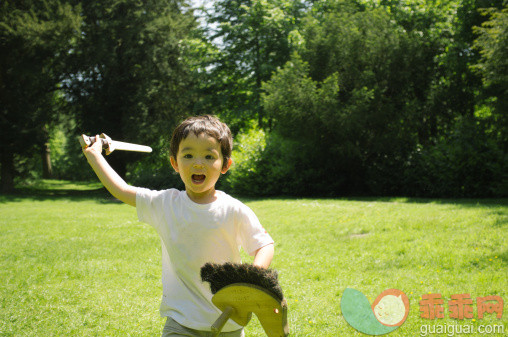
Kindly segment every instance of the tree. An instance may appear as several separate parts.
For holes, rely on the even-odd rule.
[[[15,160],[32,155],[35,149],[43,150],[47,141],[46,127],[56,118],[56,113],[52,107],[53,96],[60,88],[60,84],[66,73],[66,63],[68,51],[74,46],[81,22],[77,7],[63,1],[52,0],[36,1],[3,1],[0,5],[0,62],[2,66],[0,70],[0,130],[1,184],[2,192],[12,191],[14,187],[15,167]]]
[[[211,102],[207,105],[212,108],[214,112],[225,117],[235,129],[245,125],[246,121],[255,119],[261,127],[269,125],[269,121],[265,115],[261,102],[261,86],[264,81],[268,81],[275,70],[289,60],[292,42],[298,34],[297,27],[306,5],[303,1],[296,1],[278,0],[274,1],[258,0],[221,0],[215,2],[213,11],[208,18],[210,40],[216,44],[219,50],[218,56],[211,68],[210,73],[211,82],[208,90],[213,91],[213,96],[208,97]]]
[[[469,69],[480,59],[478,53],[472,49],[473,33],[472,26],[486,20],[477,13],[480,6],[500,3],[496,1],[429,2],[417,1],[316,1],[300,30],[305,42],[297,54],[265,84],[264,107],[274,121],[274,132],[268,136],[262,159],[251,169],[266,175],[261,180],[269,181],[278,176],[275,186],[290,194],[333,194],[356,193],[464,196],[482,196],[502,195],[501,186],[506,186],[506,157],[500,149],[506,148],[506,66],[505,19],[498,10],[492,20],[484,24],[477,45],[483,53],[479,67],[483,72],[487,88],[482,88],[480,77]]]
[[[508,9],[497,10],[492,8],[483,11],[485,15],[490,15],[490,20],[483,23],[481,27],[475,27],[479,35],[474,44],[475,48],[480,51],[481,59],[479,63],[473,67],[481,73],[485,89],[485,95],[488,101],[494,102],[493,107],[493,113],[490,117],[491,125],[496,131],[497,136],[503,147],[504,151],[508,151],[508,118],[507,114],[508,108]]]
[[[130,0],[108,0],[99,2],[82,1],[84,23],[81,40],[74,53],[74,71],[67,83],[72,99],[78,107],[78,127],[80,131],[93,134],[103,132],[116,139],[150,144],[159,151],[161,147],[160,138],[163,134],[167,138],[173,124],[185,114],[192,105],[186,94],[190,81],[187,68],[182,59],[181,50],[189,33],[196,24],[191,11],[185,11],[184,2],[179,0],[146,1]],[[135,154],[119,153],[109,159],[112,165],[122,177],[127,173],[127,162],[133,162],[132,158]]]
[[[404,161],[417,143],[432,75],[427,69],[431,63],[418,35],[409,33],[393,22],[388,12],[381,8],[364,10],[353,5],[349,6],[341,2],[339,8],[314,12],[306,18],[302,31],[306,43],[300,54],[301,60],[295,56],[282,70],[278,71],[266,85],[265,108],[274,119],[274,130],[290,140],[298,140],[310,146],[302,146],[293,151],[309,151],[301,157],[301,163],[287,163],[292,167],[306,167],[300,171],[312,172],[302,184],[308,186],[307,191],[319,194],[390,190],[392,194],[398,187],[392,182],[402,173]]]

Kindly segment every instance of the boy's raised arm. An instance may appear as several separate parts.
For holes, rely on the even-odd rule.
[[[132,206],[136,207],[136,194],[137,188],[129,185],[117,174],[102,155],[102,145],[97,136],[96,137],[97,141],[90,146],[83,148],[83,151],[89,163],[101,182],[112,195],[121,201]]]

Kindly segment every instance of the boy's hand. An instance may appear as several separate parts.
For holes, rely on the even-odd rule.
[[[105,158],[101,155],[102,151],[102,142],[97,134],[95,137],[95,142],[89,146],[83,147],[82,150],[87,160],[98,177],[99,179],[110,193],[115,197],[125,203],[135,207],[136,205],[136,194],[137,188],[129,185],[119,176],[107,162]]]
[[[93,155],[97,155],[102,153],[102,143],[100,140],[99,134],[95,136],[95,141],[92,145],[83,147],[82,149],[85,155],[89,154]]]

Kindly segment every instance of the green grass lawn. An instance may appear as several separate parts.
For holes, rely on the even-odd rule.
[[[291,336],[361,336],[343,318],[340,307],[341,295],[347,287],[362,291],[372,302],[384,289],[395,288],[404,291],[410,299],[410,312],[406,322],[388,336],[419,336],[421,325],[504,325],[505,335],[508,330],[508,267],[508,200],[459,200],[388,198],[344,199],[277,199],[243,200],[253,209],[276,242],[276,253],[272,267],[278,270],[280,281],[288,303]],[[138,222],[135,209],[111,199],[97,184],[74,184],[58,181],[46,181],[37,186],[23,189],[19,195],[0,196],[0,336],[160,336],[163,321],[157,312],[162,291],[160,280],[160,241],[155,231],[147,225]],[[474,301],[474,319],[456,320],[449,317],[447,302],[452,294],[469,293]],[[428,293],[440,293],[445,301],[445,319],[427,320],[420,317],[419,297]],[[497,319],[490,313],[480,320],[477,315],[476,297],[499,295],[505,300],[503,319]],[[246,336],[265,336],[257,320],[253,319],[246,329]]]

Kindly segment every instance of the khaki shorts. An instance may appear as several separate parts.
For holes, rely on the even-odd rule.
[[[172,319],[173,318],[168,317],[163,330],[161,337],[213,337],[212,332],[208,331],[200,331],[187,328],[181,325]],[[221,332],[218,336],[225,337],[245,337],[243,329],[231,332]]]

